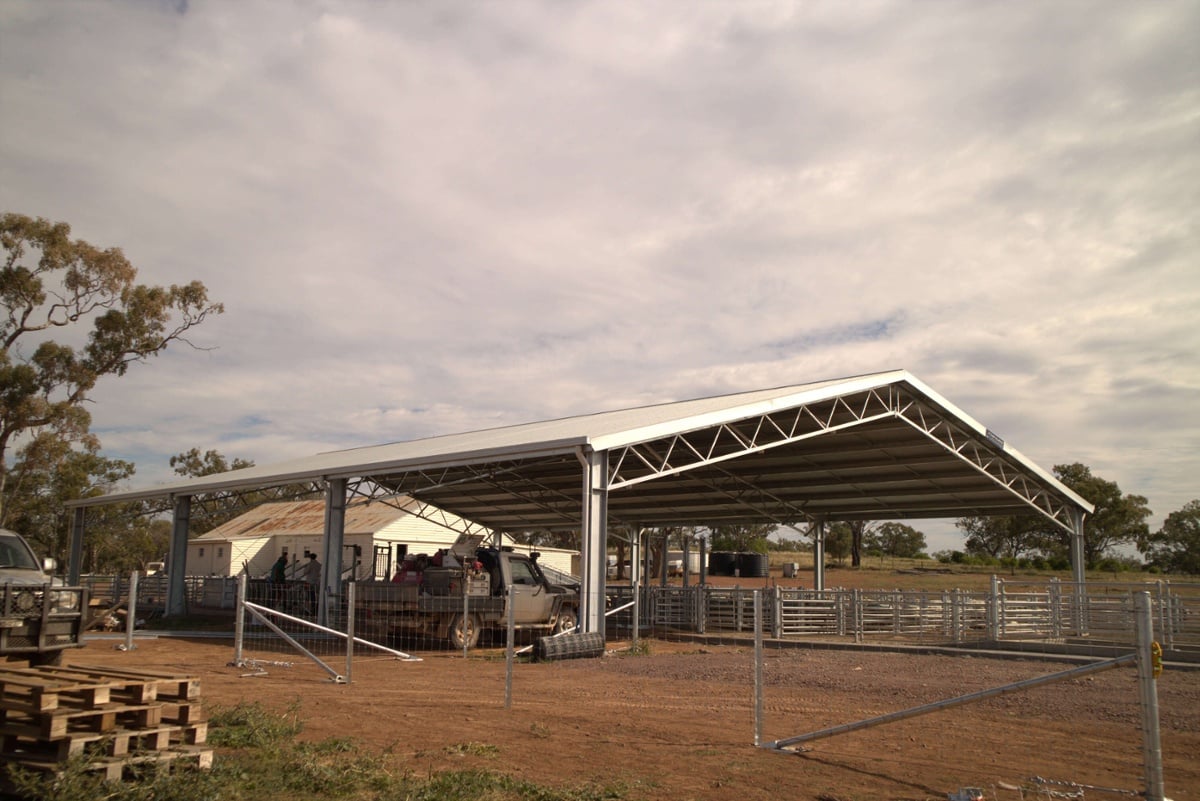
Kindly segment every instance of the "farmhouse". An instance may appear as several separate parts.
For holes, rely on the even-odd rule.
[[[263,577],[281,554],[287,557],[290,570],[298,575],[306,553],[322,554],[325,525],[325,500],[265,503],[188,542],[186,570],[189,575],[232,576],[243,572],[252,577]],[[405,554],[430,554],[452,545],[466,521],[459,519],[446,519],[452,527],[415,514],[417,505],[410,499],[391,504],[371,503],[350,504],[346,507],[343,543],[343,577],[361,581],[373,579],[387,580]],[[540,563],[564,573],[571,573],[578,553],[563,549],[537,548]],[[522,552],[534,550],[505,535],[501,544]]]

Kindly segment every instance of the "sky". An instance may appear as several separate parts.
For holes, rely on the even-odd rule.
[[[118,0],[87,2],[5,0],[0,6],[0,209],[70,223],[73,237],[122,250],[150,285],[202,281],[227,310],[159,357],[97,387],[90,409],[106,455],[136,462],[135,489],[171,479],[170,456],[194,447],[265,464],[324,451],[905,368],[1044,468],[1076,461],[1150,501],[1152,527],[1200,493],[1200,2],[648,2],[462,2]],[[925,526],[932,550],[962,546],[950,523]]]

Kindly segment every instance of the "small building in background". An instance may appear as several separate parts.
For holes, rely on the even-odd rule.
[[[325,521],[325,500],[302,501],[265,503],[204,534],[189,540],[186,570],[192,576],[234,576],[244,572],[252,578],[264,577],[281,554],[287,557],[289,576],[299,577],[309,551],[321,555]],[[405,504],[349,504],[345,511],[342,560],[346,578],[352,576],[358,581],[390,579],[405,554],[433,554],[440,549],[452,547],[459,533],[408,511]],[[502,544],[521,552],[538,551],[541,555],[538,562],[564,573],[573,573],[572,566],[578,562],[578,551],[520,545],[505,534]],[[444,511],[441,515],[452,524],[458,519]]]

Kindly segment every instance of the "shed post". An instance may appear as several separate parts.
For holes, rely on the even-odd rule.
[[[191,495],[175,496],[175,506],[172,533],[169,548],[167,571],[167,600],[165,612],[166,616],[186,614],[185,578],[187,547],[190,519]]]
[[[1069,512],[1072,531],[1071,538],[1071,551],[1072,573],[1074,585],[1074,602],[1076,631],[1081,635],[1087,633],[1088,623],[1086,611],[1087,599],[1085,587],[1086,575],[1086,556],[1084,526],[1084,514],[1081,510],[1072,508]]]
[[[814,590],[820,592],[825,590],[825,521],[821,519],[814,522],[812,529],[814,540]]]
[[[633,535],[630,541],[630,583],[632,591],[632,630],[631,635],[632,643],[636,647],[640,634],[640,627],[642,580],[641,548],[642,536],[642,530],[640,525],[632,526]]]
[[[596,451],[585,447],[578,456],[583,464],[583,485],[582,544],[581,629],[582,633],[599,633],[603,635],[605,630],[605,588],[607,561],[606,552],[608,481],[608,451]]]
[[[322,573],[321,585],[318,589],[318,624],[329,626],[328,600],[331,592],[340,595],[342,570],[342,558],[345,522],[346,478],[327,480],[323,544]]]

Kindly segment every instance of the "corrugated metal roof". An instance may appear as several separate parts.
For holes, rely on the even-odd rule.
[[[188,480],[161,487],[72,502],[77,505],[261,487],[332,478],[365,479],[392,492],[414,496],[463,518],[501,531],[578,528],[582,511],[582,469],[577,457],[585,450],[608,452],[613,459],[608,514],[611,525],[713,525],[823,518],[830,520],[923,518],[1029,513],[1050,498],[1060,525],[1067,506],[1091,512],[1091,505],[907,371],[895,371],[635,408],[319,454],[303,459]],[[762,433],[773,428],[781,434],[762,447]]]
[[[282,534],[297,535],[324,535],[325,500],[264,503],[194,539],[199,540],[225,540],[271,536]],[[344,530],[345,535],[373,534],[385,528],[408,513],[387,504],[351,504],[346,507]]]

